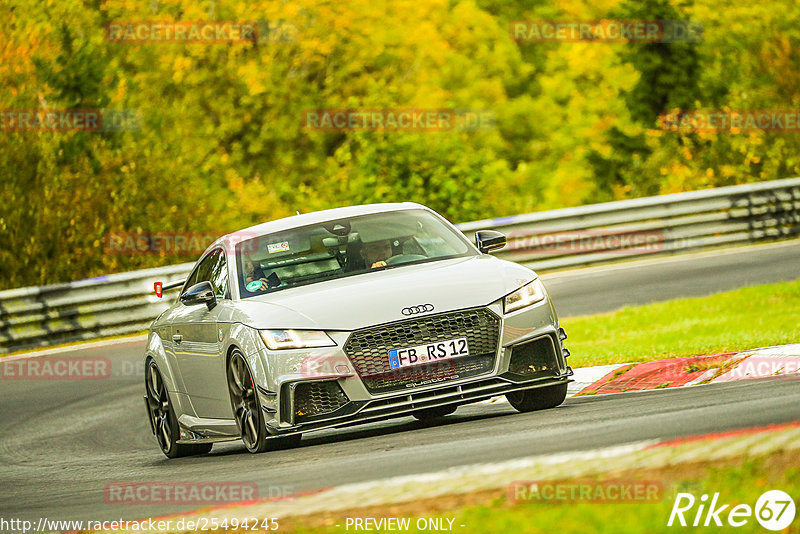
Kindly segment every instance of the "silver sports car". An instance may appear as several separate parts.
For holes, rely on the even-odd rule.
[[[474,245],[455,227],[429,208],[411,203],[356,206],[294,216],[262,224],[221,237],[205,251],[185,281],[175,302],[151,324],[145,356],[145,402],[151,427],[164,454],[170,458],[208,452],[214,442],[241,439],[250,452],[260,452],[299,440],[303,432],[408,415],[424,420],[447,416],[461,405],[502,395],[520,412],[555,407],[563,402],[572,370],[566,364],[565,335],[546,289],[533,271],[487,254],[507,243],[502,233],[485,230],[476,232]]]

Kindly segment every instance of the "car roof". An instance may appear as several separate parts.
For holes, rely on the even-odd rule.
[[[204,251],[203,256],[211,250],[221,245],[227,250],[233,250],[235,244],[258,236],[333,220],[370,214],[412,209],[421,209],[433,211],[423,205],[412,202],[403,202],[401,203],[381,203],[350,206],[312,212],[282,218],[252,226],[223,236],[218,239]]]

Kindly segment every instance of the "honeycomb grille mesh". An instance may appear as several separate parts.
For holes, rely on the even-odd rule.
[[[451,312],[377,326],[355,331],[345,344],[344,349],[369,391],[374,393],[406,388],[449,379],[475,376],[492,370],[499,341],[500,319],[485,307]],[[393,370],[389,366],[388,352],[393,349],[400,349],[423,344],[455,339],[466,336],[470,355]]]
[[[314,381],[298,383],[294,391],[294,412],[295,420],[299,422],[305,419],[334,411],[350,401],[336,381]]]

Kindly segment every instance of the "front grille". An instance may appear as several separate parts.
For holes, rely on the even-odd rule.
[[[294,389],[294,420],[299,422],[315,416],[332,412],[348,403],[349,399],[343,391],[337,381],[313,381],[297,383]]]
[[[560,373],[558,367],[558,363],[552,339],[548,337],[543,337],[533,341],[521,343],[511,347],[511,356],[509,366],[509,373],[522,376],[528,379],[556,376]]]
[[[345,344],[344,349],[369,391],[375,393],[404,389],[451,379],[475,376],[489,372],[493,369],[499,338],[500,318],[486,308],[471,309],[428,316],[417,319],[405,320],[355,331]],[[412,346],[455,339],[466,336],[470,355],[393,370],[389,367],[389,350],[407,348]]]

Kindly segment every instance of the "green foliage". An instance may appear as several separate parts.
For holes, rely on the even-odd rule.
[[[624,96],[628,108],[633,119],[648,127],[654,124],[659,114],[668,109],[691,109],[695,102],[703,100],[698,76],[699,72],[698,50],[694,42],[684,42],[679,41],[667,43],[631,43],[622,54],[622,59],[632,64],[639,74],[637,82]],[[682,5],[680,12],[667,0],[625,0],[614,12],[615,17],[624,20],[655,20],[670,21],[687,20],[692,5]]]
[[[655,117],[666,108],[796,109],[800,101],[800,32],[790,15],[799,10],[793,1],[732,6],[721,0],[588,1],[427,0],[392,2],[366,0],[332,4],[318,1],[216,2],[107,0],[103,2],[11,0],[0,5],[0,110],[102,108],[136,110],[140,127],[131,131],[0,132],[0,287],[42,284],[195,259],[181,255],[108,255],[103,248],[108,232],[204,232],[217,235],[292,213],[358,203],[411,200],[426,203],[456,222],[595,202],[792,176],[800,171],[798,136],[779,132],[746,134],[680,134],[658,131]],[[705,27],[700,43],[649,44],[590,42],[516,43],[508,31],[514,20],[587,20],[603,18],[687,18]],[[477,131],[407,132],[321,132],[302,128],[304,111],[322,108],[395,108],[485,110],[496,115],[496,127]],[[273,31],[254,43],[111,43],[104,30],[110,21],[167,21],[172,20],[271,21]]]

